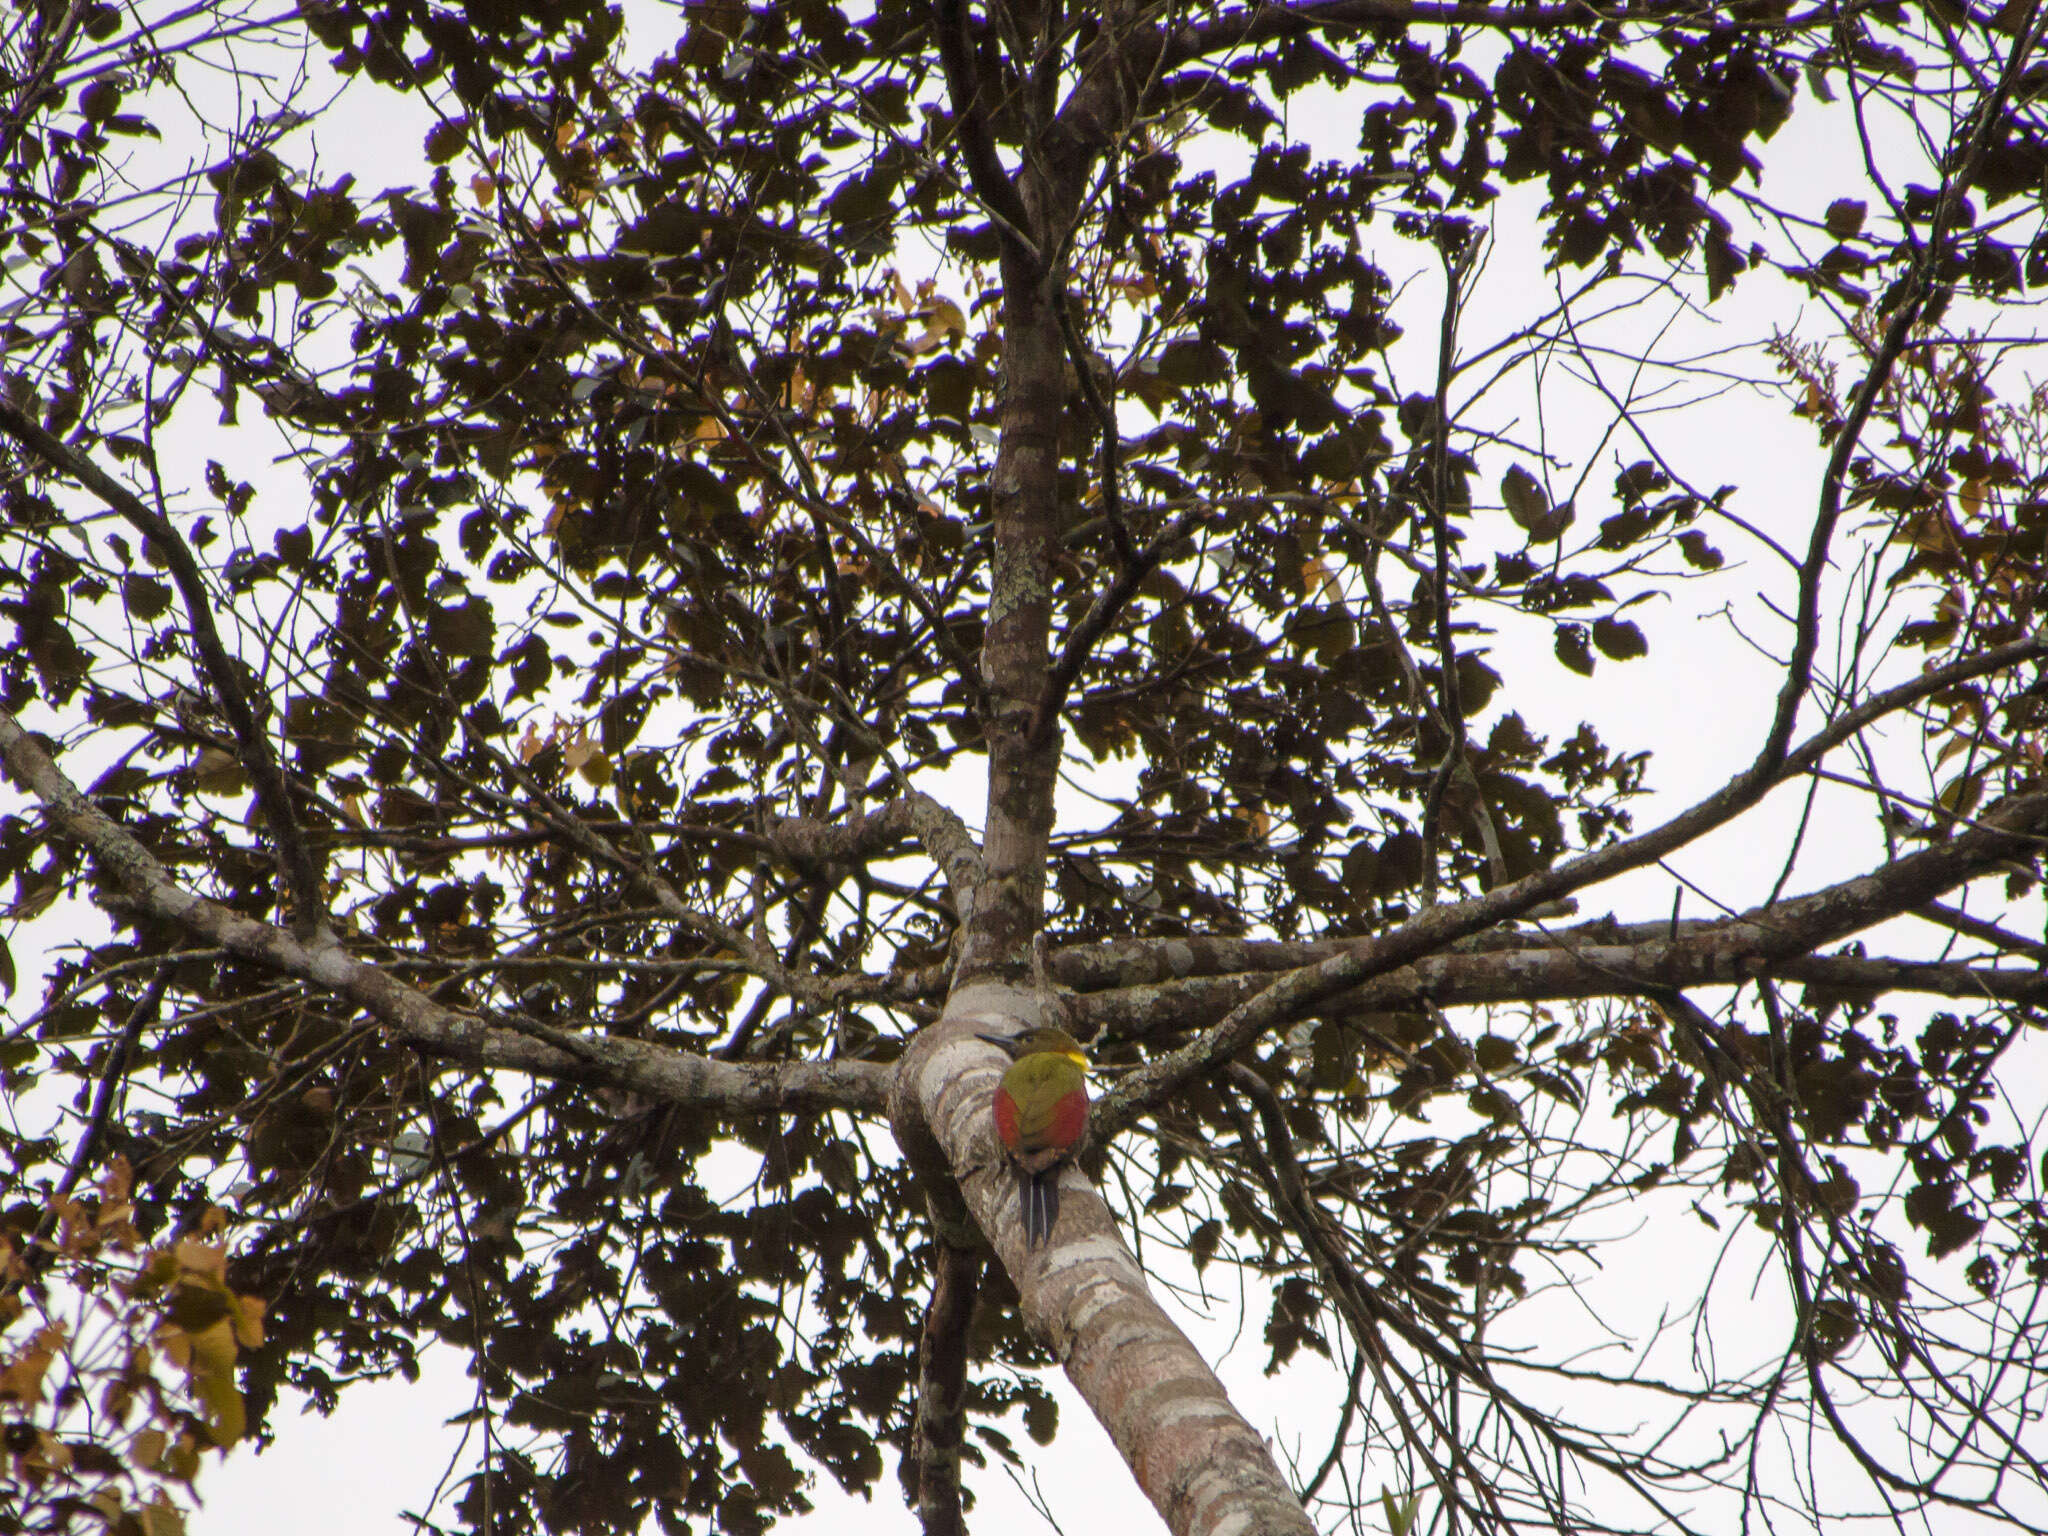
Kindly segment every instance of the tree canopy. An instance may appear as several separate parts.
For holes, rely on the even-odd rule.
[[[2048,1262],[2038,1052],[2048,454],[2029,300],[2048,276],[2048,75],[2035,0],[1558,3],[789,0],[605,7],[588,0],[335,0],[190,6],[39,0],[0,38],[0,736],[7,1124],[0,1132],[0,1511],[29,1529],[169,1532],[211,1450],[267,1431],[288,1388],[321,1404],[440,1345],[469,1359],[487,1460],[442,1514],[475,1532],[756,1531],[806,1509],[815,1478],[908,1499],[930,1536],[963,1528],[962,1462],[1060,1458],[1042,1366],[1062,1365],[1174,1532],[1297,1531],[1363,1517],[1428,1531],[1797,1529],[1846,1516],[2045,1529],[2040,1310]],[[1126,1234],[1151,1262],[1251,1276],[1273,1365],[1319,1354],[1349,1391],[1310,1465],[1282,1467],[1148,1289]],[[987,1116],[1001,1033],[1049,1021],[1090,1042],[1098,1103],[1050,1244],[1028,1251]],[[1529,1319],[1634,1245],[1685,1245],[1724,1258],[1672,1282],[1666,1319],[1616,1352]],[[1707,789],[1680,806],[1621,680],[1640,676],[1699,712]],[[1670,616],[1768,660],[1767,690],[1731,701]],[[1768,1337],[1715,1335],[1715,1295],[1768,1295]],[[1742,888],[1705,886],[1669,860],[1746,846]]]

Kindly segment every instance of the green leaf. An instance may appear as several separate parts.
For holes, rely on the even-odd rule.
[[[452,160],[462,149],[466,141],[469,125],[468,117],[455,117],[440,120],[426,134],[424,144],[426,157],[431,164],[440,165]]]
[[[1505,1037],[1489,1033],[1474,1041],[1474,1053],[1480,1067],[1488,1073],[1498,1073],[1517,1063],[1520,1059],[1519,1047],[1514,1041]]]
[[[1596,620],[1592,627],[1593,642],[1602,654],[1617,661],[1639,658],[1647,654],[1648,646],[1642,631],[1633,621],[1607,616]]]
[[[1678,533],[1677,541],[1686,560],[1693,568],[1704,571],[1719,569],[1724,563],[1724,555],[1711,544],[1703,533],[1695,529]]]
[[[1554,650],[1558,660],[1571,670],[1583,676],[1591,676],[1594,669],[1594,659],[1589,649],[1585,627],[1574,622],[1557,625],[1554,635]]]
[[[131,574],[123,577],[121,586],[124,601],[132,615],[139,621],[146,623],[158,617],[168,609],[171,603],[171,592],[168,584],[153,577]]]
[[[1831,202],[1826,211],[1823,222],[1828,234],[1838,241],[1848,240],[1861,231],[1867,212],[1867,205],[1863,201],[1845,198]]]
[[[1531,544],[1554,542],[1560,538],[1574,519],[1574,509],[1569,501],[1553,508],[1544,487],[1526,470],[1517,464],[1510,466],[1499,485],[1503,503],[1511,518],[1527,535]]]

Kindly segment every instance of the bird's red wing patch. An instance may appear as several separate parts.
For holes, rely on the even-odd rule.
[[[1089,1100],[1084,1091],[1077,1090],[1062,1097],[1054,1108],[1052,1133],[1047,1139],[1048,1144],[1062,1148],[1070,1148],[1082,1138],[1088,1117]]]
[[[993,1095],[992,1111],[999,1139],[1006,1148],[1015,1151],[1018,1146],[1018,1118],[1016,1104],[1007,1090],[998,1086]]]

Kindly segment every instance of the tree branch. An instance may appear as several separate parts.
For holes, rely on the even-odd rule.
[[[10,401],[0,397],[0,429],[50,467],[77,482],[136,529],[163,560],[178,587],[200,663],[238,745],[257,800],[276,845],[294,931],[309,941],[327,930],[324,882],[319,865],[298,824],[286,776],[214,624],[213,603],[194,555],[174,525],[81,452],[50,433]]]
[[[1262,1035],[1370,982],[1376,996],[1395,996],[1392,978],[1405,963],[1416,980],[1406,991],[1445,1004],[1734,982],[1770,973],[1830,985],[1878,988],[1924,982],[1929,990],[1990,997],[2002,992],[2041,995],[2038,974],[1895,962],[1817,961],[1808,951],[1924,903],[2032,843],[2048,825],[2048,793],[2013,798],[1990,811],[1972,829],[1850,881],[1719,924],[1705,925],[1679,940],[1651,940],[1630,948],[1601,946],[1518,951],[1480,957],[1404,954],[1404,937],[1433,926],[1427,916],[1383,939],[1371,939],[1259,988],[1196,1039],[1126,1075],[1094,1108],[1092,1133],[1105,1139],[1171,1095],[1188,1079],[1237,1054]],[[1472,992],[1462,997],[1446,981],[1461,963]],[[1482,976],[1505,996],[1485,997],[1474,983]],[[1457,913],[1488,904],[1486,897],[1438,912]],[[1423,975],[1436,970],[1439,986],[1425,990]]]
[[[1379,1380],[1384,1400],[1399,1416],[1408,1445],[1428,1464],[1448,1504],[1470,1508],[1430,1448],[1444,1446],[1456,1470],[1466,1477],[1492,1517],[1481,1529],[1513,1530],[1513,1522],[1495,1499],[1491,1482],[1472,1463],[1461,1437],[1436,1414],[1430,1393],[1383,1347],[1382,1323],[1441,1371],[1446,1384],[1465,1377],[1545,1440],[1553,1451],[1606,1470],[1667,1519],[1669,1530],[1700,1536],[1647,1481],[1636,1458],[1613,1453],[1597,1430],[1581,1437],[1509,1391],[1494,1376],[1479,1342],[1440,1338],[1362,1274],[1344,1250],[1341,1231],[1309,1192],[1294,1159],[1282,1105],[1268,1084],[1249,1068],[1233,1067],[1227,1080],[1252,1100],[1266,1129],[1273,1161],[1258,1170],[1274,1196],[1275,1208],[1302,1241],[1329,1295]],[[1407,1415],[1389,1374],[1399,1374],[1431,1432],[1425,1438]],[[1555,1528],[1570,1528],[1566,1512],[1553,1504],[1549,1511]],[[1242,1119],[1239,1130],[1249,1149],[1257,1144]]]
[[[1061,329],[1083,398],[1096,418],[1100,437],[1100,466],[1098,471],[1102,509],[1117,555],[1126,568],[1136,563],[1137,557],[1124,514],[1121,496],[1121,446],[1120,431],[1112,403],[1103,394],[1095,381],[1092,359],[1074,323],[1069,306],[1063,301],[1058,309]]]
[[[627,853],[547,793],[520,764],[500,756],[503,766],[532,799],[535,814],[563,839],[597,863],[613,867],[648,891],[664,917],[731,955],[737,968],[761,981],[772,990],[820,1012],[836,1006],[848,996],[849,982],[857,991],[871,985],[867,977],[827,979],[786,966],[771,946],[758,943],[737,929],[690,906],[672,884],[649,863]],[[486,791],[510,807],[515,804],[509,797]],[[478,740],[478,747],[491,752],[490,744]]]
[[[922,1335],[911,1464],[916,1474],[915,1506],[925,1536],[966,1536],[960,1485],[960,1456],[964,1431],[969,1327],[978,1290],[982,1259],[979,1250],[958,1248],[941,1240],[936,1249],[932,1295]]]
[[[2028,955],[2038,960],[2048,961],[2048,945],[2013,933],[1997,924],[1971,915],[1942,903],[1928,902],[1914,909],[1913,915],[1947,928],[1956,933],[1979,939],[2005,951]]]
[[[1775,785],[1813,768],[1830,752],[1879,719],[1908,708],[1952,685],[2048,657],[2048,635],[2033,635],[1914,676],[1847,711],[1788,755],[1776,774],[1760,785],[1736,779],[1650,832],[1597,849],[1461,904],[1437,908],[1387,935],[1368,940],[1324,941],[1323,945],[1271,944],[1203,937],[1118,942],[1057,952],[1051,961],[1054,976],[1078,990],[1127,982],[1134,965],[1163,967],[1164,974],[1183,977],[1239,969],[1289,970],[1330,959],[1338,946],[1374,945],[1402,955],[1388,969],[1455,945],[1486,949],[1520,945],[1528,936],[1501,926],[1565,895],[1650,862],[1739,815]],[[1592,935],[1602,924],[1589,924],[1563,933]]]
[[[970,1213],[1016,1282],[1026,1322],[1050,1345],[1175,1536],[1223,1536],[1227,1532],[1309,1536],[1313,1528],[1258,1432],[1240,1416],[1199,1352],[1158,1305],[1104,1202],[1077,1168],[1065,1171],[1059,1228],[1051,1244],[1027,1251],[1012,1178],[994,1143],[989,1103],[1004,1055],[973,1037],[978,1029],[1010,1030],[1040,1020],[1042,1000],[1035,987],[986,979],[957,986],[940,1023],[920,1031],[900,1062],[891,1095],[891,1118],[907,1157],[929,1186],[943,1183]]]
[[[974,63],[964,0],[933,0],[934,28],[963,156],[971,184],[1006,244],[1034,268],[1041,266],[1041,254],[1032,236],[1033,221],[1015,184],[1000,163],[989,126],[983,87]]]
[[[1421,25],[1480,27],[1520,32],[1574,25],[1593,25],[1599,18],[1592,5],[1576,4],[1509,6],[1430,0],[1322,0],[1318,3],[1260,4],[1229,11],[1180,28],[1165,43],[1166,68],[1194,58],[1327,28],[1404,27]]]
[[[1902,284],[1898,305],[1848,405],[1823,474],[1815,523],[1800,574],[1793,647],[1767,739],[1747,775],[1766,776],[1777,766],[1792,738],[1818,646],[1820,585],[1828,563],[1833,531],[1841,513],[1845,484],[1863,431],[1916,325],[1937,288],[1935,273],[1968,188],[1980,168],[1990,131],[2002,116],[2003,107],[2028,50],[2024,43],[2014,51],[1995,87],[1977,102],[1975,117],[1953,162],[1955,173],[1944,176],[1924,246],[1919,248]]]
[[[1045,691],[1033,721],[1032,730],[1038,737],[1049,731],[1096,643],[1176,542],[1184,539],[1200,517],[1200,510],[1188,510],[1175,519],[1119,570],[1117,576],[1069,631],[1049,671]]]
[[[1447,1509],[1464,1509],[1480,1528],[1512,1529],[1484,1479],[1477,1475],[1457,1437],[1446,1432],[1426,1393],[1415,1392],[1416,1406],[1430,1421],[1428,1434],[1423,1434],[1407,1412],[1401,1394],[1389,1378],[1387,1354],[1374,1312],[1360,1300],[1369,1289],[1344,1257],[1333,1235],[1331,1219],[1307,1189],[1278,1094],[1249,1067],[1233,1063],[1224,1068],[1224,1079],[1252,1102],[1265,1133],[1265,1156],[1259,1156],[1259,1141],[1247,1112],[1233,1105],[1241,1143],[1273,1200],[1274,1209],[1302,1243],[1329,1298],[1351,1332],[1361,1361],[1371,1364],[1384,1401],[1399,1420],[1407,1446],[1427,1465]],[[1492,1508],[1485,1512],[1471,1505],[1458,1490],[1457,1473],[1462,1471]],[[1444,1448],[1455,1467],[1445,1467],[1435,1448]]]
[[[1360,28],[1465,27],[1523,33],[1578,27],[1591,28],[1614,19],[1609,8],[1588,3],[1497,5],[1441,0],[1310,0],[1295,4],[1262,3],[1223,12],[1205,21],[1184,25],[1152,45],[1162,50],[1162,68],[1176,68],[1195,59],[1321,29]],[[1837,13],[1833,0],[1792,17],[1739,18],[1727,16],[1725,7],[1703,7],[1683,1],[1665,10],[1629,7],[1626,19],[1646,25],[1707,26],[1731,32],[1795,28]]]
[[[891,799],[854,823],[831,823],[792,817],[776,822],[767,837],[783,856],[822,862],[857,861],[885,851],[906,838],[914,839],[938,866],[957,905],[970,896],[981,873],[981,853],[965,823],[954,811],[923,791],[911,791]]]
[[[1674,987],[1731,986],[1758,979],[1798,982],[1826,993],[1866,998],[1896,992],[2035,1006],[2048,1004],[2048,972],[1884,957],[1802,955],[1759,961],[1730,950],[1699,951],[1659,945],[1613,945],[1429,957],[1324,1000],[1307,1011],[1312,1016],[1345,1020],[1425,1004],[1445,1008],[1657,994]],[[1209,1026],[1257,994],[1267,981],[1254,975],[1232,975],[1098,993],[1073,1000],[1078,1019],[1086,1029],[1125,1041]],[[1094,1121],[1105,1125],[1109,1110],[1099,1107]]]
[[[62,1209],[97,1156],[113,1104],[124,1083],[135,1048],[144,1029],[155,1020],[175,967],[169,960],[160,961],[144,993],[133,1006],[119,1035],[107,1048],[86,1125],[55,1188],[45,1205],[36,1227],[37,1242],[26,1255],[32,1268],[40,1267],[52,1255],[45,1245],[59,1224]]]
[[[17,782],[40,801],[55,828],[82,843],[104,875],[142,914],[174,924],[202,941],[318,987],[349,1002],[422,1051],[462,1063],[627,1089],[654,1099],[730,1113],[817,1108],[875,1111],[884,1105],[892,1068],[863,1061],[730,1064],[626,1038],[574,1035],[568,1040],[538,1036],[539,1026],[497,1027],[478,1015],[452,1010],[333,945],[309,946],[278,925],[251,918],[175,884],[159,861],[126,830],[85,799],[35,738],[9,713],[0,709],[0,759]]]
[[[1473,777],[1466,759],[1467,745],[1450,600],[1451,555],[1448,506],[1450,417],[1449,392],[1470,252],[1462,226],[1441,219],[1434,233],[1445,286],[1439,329],[1433,429],[1429,446],[1430,464],[1429,521],[1432,549],[1432,619],[1439,660],[1440,717],[1447,739],[1442,759],[1431,773],[1425,799],[1423,822],[1423,904],[1436,905],[1443,805],[1454,774],[1461,768],[1469,780]],[[1489,878],[1495,884],[1505,876],[1496,838],[1490,843]],[[1482,817],[1485,803],[1474,779],[1472,786]]]

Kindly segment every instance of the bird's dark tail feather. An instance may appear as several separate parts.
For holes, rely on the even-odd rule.
[[[1019,1191],[1028,1249],[1034,1249],[1048,1241],[1057,1217],[1058,1205],[1058,1168],[1035,1173],[1018,1170]]]

